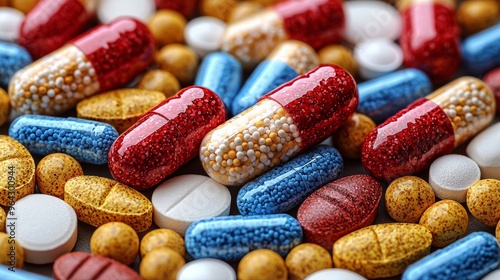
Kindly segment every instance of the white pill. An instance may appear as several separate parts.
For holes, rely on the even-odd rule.
[[[236,280],[236,275],[234,269],[230,265],[223,261],[216,259],[206,258],[192,261],[183,266],[179,271],[177,275],[177,280],[218,280],[222,279],[227,280]]]
[[[7,7],[0,7],[0,40],[9,41],[16,41],[19,37],[20,27],[25,17],[23,13],[16,9]]]
[[[465,156],[456,154],[448,154],[440,157],[433,161],[429,170],[429,183],[438,198],[443,199],[450,199],[462,203],[466,201],[466,194],[469,187],[481,178],[481,173],[477,164],[471,159]]]
[[[474,137],[468,145],[466,149],[466,154],[477,163],[481,171],[482,179],[500,179],[500,122],[489,127]],[[496,105],[500,107],[500,104]]]
[[[154,210],[154,222],[161,228],[169,228],[184,236],[187,229],[190,224],[198,220],[205,218],[228,215],[230,210],[231,198],[229,190],[223,185],[206,176],[190,174],[175,177],[163,183],[155,189],[152,195],[152,202]]]
[[[9,210],[6,222],[7,229],[14,227],[16,241],[24,248],[26,262],[36,264],[46,264],[54,262],[58,257],[71,251],[75,245],[77,238],[77,217],[73,208],[63,200],[50,195],[42,194],[31,194],[15,202],[14,208]]]
[[[344,1],[344,10],[346,18],[345,40],[355,45],[367,40],[379,38],[384,38],[393,41],[399,38],[401,31],[401,20],[400,13],[390,4],[380,1]]]
[[[390,40],[380,38],[382,39],[377,39],[367,40],[357,45],[354,49],[354,56],[359,68],[359,74],[364,79],[372,79],[377,77],[397,70],[403,64],[403,55],[400,46]]]
[[[367,280],[364,277],[352,271],[344,269],[336,268],[329,268],[331,269],[326,269],[320,270],[306,277],[305,280],[330,280],[334,279],[351,280]]]
[[[201,16],[203,17],[198,17],[188,22],[184,30],[184,34],[185,40],[187,45],[191,48],[201,57],[206,55],[211,52],[218,51],[221,45],[222,38],[226,29],[226,23],[216,18],[207,16]]]
[[[154,13],[156,8],[154,0],[100,0],[97,10],[97,16],[100,22],[106,24],[110,22],[119,17],[126,16],[133,17],[147,23]]]

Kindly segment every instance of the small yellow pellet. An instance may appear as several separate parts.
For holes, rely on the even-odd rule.
[[[18,10],[19,10],[25,14],[29,12],[38,2],[40,0],[10,0],[10,5],[14,8]]]
[[[467,36],[476,33],[485,29],[497,23],[500,13],[500,2],[493,0],[472,0],[468,1],[462,1],[458,9],[457,14],[457,19],[462,31],[463,35]]]
[[[144,256],[140,264],[139,271],[144,280],[175,280],[178,272],[185,263],[184,258],[177,252],[169,248],[165,247],[155,249]]]
[[[359,113],[356,113],[336,131],[333,136],[333,146],[337,148],[343,157],[352,159],[356,159],[360,158],[361,154],[361,147],[363,142],[365,138],[377,125],[367,116]]]
[[[140,89],[143,89],[156,91],[163,92],[167,98],[171,97],[177,93],[181,89],[179,82],[175,76],[170,73],[170,72],[158,69],[154,69],[156,70],[151,70],[145,73],[145,75],[141,78],[136,87]]]
[[[323,269],[332,268],[332,258],[329,252],[324,248],[318,245],[310,243],[305,243],[297,246],[292,249],[287,256],[285,260],[286,265],[288,269],[290,276],[296,279],[303,279],[309,275],[315,272]]]
[[[466,235],[468,224],[468,214],[464,207],[459,203],[453,200],[442,200],[430,206],[423,214],[420,220],[419,224],[425,226],[432,234],[432,245],[436,247],[444,247],[461,238]]]
[[[55,196],[61,199],[64,199],[64,187],[66,182],[70,179],[74,177],[83,175],[83,169],[76,159],[66,154],[60,153],[54,153],[44,157],[37,165],[35,174],[37,187],[41,193]]]
[[[338,65],[346,69],[352,76],[356,76],[358,71],[358,67],[355,58],[354,60],[353,52],[348,48],[342,45],[328,45],[319,50],[318,54],[319,58],[321,64],[333,64]]]
[[[223,21],[228,21],[231,12],[236,6],[238,2],[237,0],[201,0],[200,6],[200,10],[202,15],[214,17],[219,19]]]
[[[238,266],[238,280],[252,280],[256,279],[263,280],[284,280],[288,279],[288,272],[284,259],[277,253],[268,249],[260,249],[252,251],[243,257]]]
[[[23,247],[18,243],[20,242],[15,242],[15,232],[12,234],[0,232],[0,264],[10,267],[22,268],[24,263],[24,251]],[[14,240],[14,243],[11,241]],[[3,268],[6,269],[8,268]],[[11,272],[14,273],[16,272]]]
[[[178,44],[169,44],[160,49],[155,58],[156,62],[157,62],[160,69],[167,71],[173,74],[178,80],[181,84],[186,85],[192,83],[196,74],[197,69],[199,64],[197,55],[192,49],[184,45]]]
[[[499,222],[498,222],[495,230],[495,234],[496,238],[498,241],[499,243],[500,241],[500,219]]]
[[[6,232],[5,221],[6,223],[6,214],[5,210],[1,207],[0,208],[0,232]]]
[[[2,126],[8,119],[9,114],[10,110],[10,106],[8,94],[1,88],[0,89],[0,126]]]
[[[97,228],[92,235],[90,242],[90,248],[92,253],[113,259],[125,264],[128,265],[132,264],[136,258],[139,250],[139,238],[134,229],[126,224],[119,222],[109,222]]]
[[[234,22],[253,14],[263,9],[264,5],[255,1],[244,1],[242,2],[238,2],[236,5],[230,12],[227,20],[229,23]]]
[[[467,206],[472,215],[479,221],[484,224],[491,227],[495,227],[500,219],[500,181],[495,179],[484,179],[476,182],[470,186],[467,192],[466,200]]]
[[[183,238],[176,232],[170,229],[156,229],[146,234],[142,239],[140,245],[140,254],[142,258],[148,253],[157,248],[166,247],[170,248],[177,252],[183,257],[185,257],[185,244]]]
[[[159,47],[162,47],[169,44],[178,43],[184,43],[184,31],[186,24],[186,19],[179,13],[177,11],[164,9],[165,10],[159,10],[149,19],[148,26]]]

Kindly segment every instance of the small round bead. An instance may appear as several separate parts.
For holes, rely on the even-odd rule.
[[[458,9],[457,14],[457,19],[461,27],[463,34],[467,36],[476,33],[485,29],[493,25],[498,22],[498,18],[500,14],[500,5],[498,1],[488,0],[470,0],[468,1],[462,1]]]
[[[1,126],[7,121],[9,116],[10,108],[9,98],[6,92],[1,87],[0,90],[0,126]]]
[[[170,248],[174,250],[179,253],[183,257],[185,257],[185,244],[183,238],[176,232],[170,229],[156,229],[146,234],[142,239],[140,245],[140,253],[141,259],[148,253],[157,248],[166,247]]]
[[[297,246],[293,248],[287,256],[285,262],[291,277],[295,279],[303,279],[309,275],[315,272],[323,269],[332,268],[332,257],[326,249],[318,245],[310,243],[305,243]]]
[[[148,23],[148,26],[156,41],[158,46],[162,47],[168,44],[179,43],[184,43],[184,29],[187,23],[185,18],[179,13],[173,10],[159,10],[151,17]]]
[[[278,253],[268,249],[258,249],[249,253],[242,258],[238,266],[238,280],[251,280],[255,279],[266,280],[284,280],[288,279],[288,275],[287,268],[283,259]]]
[[[185,263],[184,258],[177,252],[169,248],[165,247],[155,249],[144,256],[140,264],[139,271],[144,280],[175,280],[179,271]]]
[[[187,46],[179,44],[170,44],[160,49],[155,59],[158,64],[160,69],[167,71],[173,74],[178,80],[182,84],[186,85],[192,83],[196,74],[198,66],[198,58],[195,52]]]
[[[202,15],[214,17],[224,21],[228,21],[229,16],[231,12],[236,6],[238,2],[237,0],[201,0],[200,6],[200,10]]]
[[[137,234],[133,228],[126,224],[121,222],[109,222],[97,228],[92,235],[90,241],[90,248],[92,253],[113,259],[125,264],[129,265],[133,263],[137,256],[139,248],[139,239]]]
[[[340,152],[342,156],[347,158],[356,159],[360,158],[361,154],[361,147],[363,142],[365,138],[377,125],[367,116],[359,113],[355,113],[349,120],[339,127],[339,129],[334,133],[333,138],[333,146],[337,148]]]
[[[356,60],[354,59],[353,52],[348,48],[342,45],[328,45],[319,50],[318,54],[319,58],[321,64],[333,64],[338,65],[342,67],[348,71],[351,75],[356,76],[358,72],[358,68]]]
[[[64,187],[66,182],[70,179],[74,177],[83,175],[83,169],[76,159],[66,154],[60,153],[54,153],[44,157],[38,164],[36,168],[36,183],[41,193],[55,196],[61,199],[64,199]]]
[[[459,203],[453,200],[442,200],[430,206],[423,214],[418,224],[425,226],[432,234],[432,245],[436,247],[444,247],[463,237],[466,234],[468,225],[468,214],[464,207]]]
[[[151,70],[145,73],[145,75],[141,78],[136,87],[140,89],[153,90],[163,92],[167,98],[168,98],[176,94],[181,88],[179,82],[175,76],[170,73],[170,72],[158,69],[154,69],[156,70]]]

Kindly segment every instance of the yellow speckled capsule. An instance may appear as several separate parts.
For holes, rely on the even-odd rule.
[[[360,158],[361,152],[361,147],[363,142],[365,138],[377,125],[368,116],[359,113],[355,113],[349,120],[339,127],[339,129],[334,133],[333,138],[333,145],[338,149],[342,156],[347,158],[356,159]]]
[[[285,260],[285,263],[292,278],[300,280],[315,272],[323,269],[332,268],[332,259],[330,254],[327,250],[320,246],[315,244],[309,243],[305,243],[297,246],[292,249],[287,256]]]
[[[10,206],[26,195],[34,193],[35,185],[35,166],[34,159],[26,148],[21,144],[19,142],[8,136],[0,135],[0,204],[6,206]]]
[[[163,92],[167,99],[174,95],[180,90],[180,86],[179,82],[176,77],[167,71],[157,69],[149,71],[141,78],[136,87],[140,89],[143,89]]]
[[[8,94],[1,88],[0,89],[0,126],[2,126],[8,119],[10,110],[10,106]]]
[[[137,256],[139,248],[139,237],[133,228],[121,222],[109,222],[97,228],[92,235],[90,242],[90,248],[92,253],[116,260],[127,265],[133,263]]]
[[[442,200],[430,206],[423,214],[420,220],[419,224],[425,226],[432,234],[432,245],[438,247],[444,247],[461,238],[466,235],[468,224],[468,215],[466,209],[459,203],[453,200]]]
[[[144,280],[175,280],[179,271],[185,263],[184,259],[179,253],[174,250],[164,247],[154,249],[154,250],[145,255],[143,259],[140,264],[140,274]]]
[[[403,176],[393,181],[388,187],[385,194],[385,203],[388,214],[394,219],[399,222],[412,223],[417,223],[426,209],[435,203],[435,194],[430,185],[424,180],[415,176]]]
[[[8,238],[12,236],[0,231],[0,264],[10,267],[22,268],[24,263],[24,249],[18,242],[14,243],[8,242],[14,240]],[[11,247],[15,247],[14,251],[11,250]],[[11,252],[15,255],[13,257]],[[6,267],[3,269],[7,269]]]
[[[185,257],[185,244],[183,238],[176,232],[170,229],[156,229],[147,233],[142,239],[140,245],[140,254],[142,258],[148,253],[157,248],[166,247],[170,248],[179,253],[183,257]]]
[[[38,164],[36,168],[36,183],[40,192],[44,194],[52,195],[64,200],[64,187],[66,182],[70,179],[74,177],[83,175],[83,169],[76,159],[66,154],[60,153],[54,153],[44,157]]]
[[[94,120],[107,123],[111,125],[120,133],[122,133],[131,126],[145,113],[165,99],[163,92],[138,89],[120,89],[99,94],[83,100],[78,103],[77,108],[77,116],[80,118]]]
[[[333,248],[333,257],[334,267],[347,269],[355,272],[367,278],[379,278],[396,276],[402,273],[406,267],[430,253],[432,238],[432,234],[426,227],[417,224],[395,223],[389,223],[385,224],[379,224],[366,227],[353,232],[341,238],[334,243]]]
[[[194,80],[199,63],[198,58],[196,54],[192,49],[185,45],[179,44],[169,44],[160,49],[160,50],[156,55],[155,60],[158,65],[160,69],[167,71],[173,74],[178,80],[181,84],[186,85],[191,84]]]
[[[484,224],[491,227],[495,227],[500,219],[500,181],[495,179],[484,179],[478,181],[471,185],[467,192],[466,200],[467,206],[472,215],[479,221]]]
[[[287,268],[283,259],[278,253],[268,249],[259,249],[250,252],[242,258],[238,266],[238,280],[252,280],[256,279],[263,280],[288,280],[288,273]]]
[[[73,207],[79,220],[96,227],[109,222],[122,222],[129,225],[138,232],[146,231],[152,224],[153,208],[152,203],[143,195],[137,191],[125,185],[110,179],[101,177],[84,175],[75,177],[66,182],[65,187],[64,200]]]

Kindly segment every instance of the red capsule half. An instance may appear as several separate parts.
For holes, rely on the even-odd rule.
[[[180,13],[186,17],[187,17],[193,14],[193,13],[196,9],[198,4],[198,0],[181,0],[183,1],[177,0],[155,0],[155,2],[157,9],[169,9],[174,10]]]

